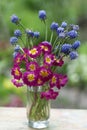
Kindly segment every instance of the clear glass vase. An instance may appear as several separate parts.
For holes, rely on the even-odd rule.
[[[48,127],[49,123],[50,109],[50,101],[45,99],[41,99],[41,98],[40,94],[42,90],[42,86],[38,87],[27,87],[27,115],[29,126],[33,128],[39,128],[37,129],[44,128]]]

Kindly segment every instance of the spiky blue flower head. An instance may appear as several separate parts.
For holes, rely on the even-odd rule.
[[[53,21],[50,27],[51,30],[57,30],[58,26],[58,23],[54,22]]]
[[[73,30],[70,31],[66,34],[72,39],[77,37],[78,35],[77,31]]]
[[[20,30],[18,29],[14,31],[14,35],[17,37],[21,37],[22,34]]]
[[[79,25],[73,25],[73,30],[74,30],[78,31],[79,29]]]
[[[28,30],[27,28],[26,32],[29,37],[34,37],[34,32],[32,30]]]
[[[64,32],[64,28],[62,27],[58,27],[57,30],[58,35],[59,33]]]
[[[39,38],[40,34],[39,32],[34,32],[34,36],[35,38]]]
[[[15,58],[17,56],[18,52],[14,52],[13,54],[13,58]]]
[[[11,17],[11,22],[17,24],[19,21],[18,15],[17,17],[14,13]]]
[[[78,41],[75,41],[72,45],[72,47],[73,49],[77,49],[80,45],[81,44],[80,41],[76,40]]]
[[[61,52],[66,53],[64,54],[69,54],[72,47],[72,45],[70,44],[64,43],[66,44],[63,44],[61,48]]]
[[[20,51],[21,47],[18,45],[16,45],[14,49],[15,53],[16,52]]]
[[[40,10],[39,13],[39,17],[41,20],[45,20],[46,18],[46,11],[44,10]]]
[[[65,32],[60,32],[62,33],[59,33],[58,37],[59,35],[59,38],[65,38],[66,35]]]
[[[80,30],[79,29],[79,25],[77,25],[71,24],[70,26],[72,27],[70,28],[76,31]]]
[[[73,60],[77,58],[78,57],[78,53],[75,51],[73,51],[69,53],[70,59]]]
[[[10,42],[13,46],[14,45],[18,42],[18,38],[16,37],[12,37],[10,38]]]
[[[64,21],[63,23],[62,21],[61,27],[63,27],[63,28],[67,27],[67,23]]]

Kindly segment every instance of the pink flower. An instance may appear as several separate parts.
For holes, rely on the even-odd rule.
[[[28,62],[28,55],[29,49],[25,48],[23,48],[24,53],[21,54],[22,59],[24,62]]]
[[[39,56],[41,51],[40,52],[40,48],[38,47],[34,47],[30,50],[29,50],[28,54],[31,58],[35,58]]]
[[[67,76],[66,75],[58,74],[53,74],[53,75],[50,81],[50,86],[51,88],[56,87],[59,89],[64,86],[65,86],[68,80]]]
[[[14,59],[14,65],[19,65],[22,61],[21,53],[18,53],[16,57]]]
[[[62,58],[58,59],[57,60],[55,56],[54,59],[53,65],[57,66],[61,66],[60,67],[64,64],[64,62]]]
[[[52,99],[54,99],[55,100],[59,94],[58,92],[57,92],[52,89],[50,89],[51,100]]]
[[[53,75],[50,81],[50,86],[51,88],[56,87],[58,83],[58,79],[59,75],[57,74],[53,74]]]
[[[19,67],[18,66],[14,66],[11,71],[11,73],[14,77],[16,79],[20,80],[22,77],[22,72],[21,72]]]
[[[58,82],[57,87],[57,88],[61,89],[60,88],[65,86],[68,81],[68,79],[67,75],[65,75],[59,74]]]
[[[39,46],[40,47],[42,52],[45,53],[51,53],[52,47],[50,43],[46,41],[44,41],[40,43]]]
[[[35,86],[40,86],[44,84],[43,80],[42,80],[39,76],[37,80],[37,85]]]
[[[24,85],[22,81],[21,83],[20,80],[14,79],[11,80],[13,84],[17,87],[22,87]]]
[[[39,66],[38,66],[37,62],[33,61],[29,62],[26,64],[26,70],[29,71],[36,71],[37,70]]]
[[[45,91],[47,92],[41,92],[41,96],[42,100],[44,98],[47,100],[51,99],[51,96],[49,91]]]
[[[14,65],[21,65],[22,62],[25,62],[25,64],[28,60],[27,56],[28,58],[28,49],[24,48],[23,49],[24,52],[20,53],[18,53],[16,57],[14,59]]]
[[[45,100],[56,99],[59,94],[59,93],[55,91],[52,89],[49,90],[45,92],[41,92],[41,96],[42,100],[44,98],[47,99]]]
[[[53,54],[45,54],[44,59],[44,64],[48,66],[51,66],[53,64],[54,58]]]
[[[24,83],[29,86],[36,86],[37,80],[38,77],[36,72],[32,71],[26,71],[28,72],[24,72],[23,77],[24,78],[22,78]]]
[[[39,70],[39,76],[41,79],[42,80],[45,82],[49,80],[52,76],[52,73],[50,69],[46,69],[45,67],[40,67]]]

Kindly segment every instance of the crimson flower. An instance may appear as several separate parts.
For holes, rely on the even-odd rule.
[[[22,72],[21,72],[19,67],[18,66],[14,66],[11,71],[11,73],[14,77],[16,79],[20,80],[22,77]]]

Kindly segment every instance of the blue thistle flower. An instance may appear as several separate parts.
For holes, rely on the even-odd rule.
[[[76,31],[80,30],[79,29],[79,25],[70,24],[72,25],[70,25],[71,29],[72,29]]]
[[[34,32],[30,30],[26,30],[27,35],[30,37],[34,37]]]
[[[16,47],[14,49],[15,52],[17,52],[21,49],[19,45],[16,45]]]
[[[40,10],[39,13],[39,17],[41,20],[45,20],[46,18],[46,11],[44,10]]]
[[[59,33],[58,37],[59,35],[59,38],[65,38],[66,34],[64,32],[60,32],[62,33]]]
[[[14,52],[13,54],[13,58],[17,58],[16,57],[18,53],[19,52]]]
[[[70,31],[66,34],[72,39],[77,37],[78,36],[77,31],[73,30]]]
[[[72,47],[73,49],[77,49],[80,45],[81,44],[80,41],[76,40],[78,41],[75,41],[72,45]]]
[[[18,38],[16,37],[12,37],[10,38],[10,42],[13,46],[14,45],[18,42]]]
[[[22,34],[20,30],[18,29],[14,31],[14,35],[17,37],[21,37]]]
[[[64,28],[62,27],[58,27],[57,30],[58,35],[59,33],[64,32]]]
[[[78,57],[78,53],[75,51],[73,51],[69,53],[70,59],[73,60],[77,58]]]
[[[17,24],[19,21],[18,15],[17,17],[14,13],[11,17],[11,22]]]
[[[34,36],[35,38],[39,38],[40,34],[39,32],[34,32]]]
[[[67,27],[67,23],[64,21],[63,23],[62,21],[61,27],[63,27],[63,28]]]
[[[58,23],[54,22],[52,22],[51,27],[50,25],[51,30],[57,30],[58,26]]]
[[[78,31],[79,30],[79,26],[77,25],[73,25],[73,30]]]
[[[69,54],[72,47],[72,45],[70,44],[65,44],[67,43],[63,44],[61,48],[61,52],[66,53],[64,54]]]

